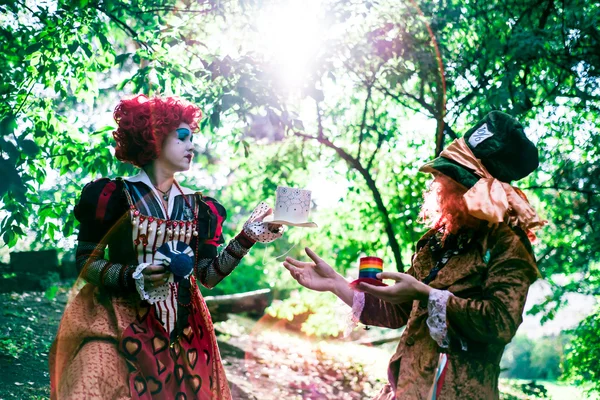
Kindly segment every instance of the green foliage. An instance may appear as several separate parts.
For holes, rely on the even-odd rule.
[[[9,356],[18,360],[23,353],[29,353],[37,350],[35,334],[33,330],[27,326],[20,326],[19,334],[13,333],[9,327],[9,334],[5,336],[0,337],[0,355]]]
[[[530,381],[518,379],[509,379],[501,378],[499,381],[500,399],[505,400],[526,400],[542,398],[578,400],[588,400],[597,399],[597,397],[584,394],[582,390],[574,386],[567,385],[561,382],[553,381]],[[546,397],[541,397],[545,391]]]
[[[504,353],[501,363],[501,368],[504,376],[511,378],[530,380],[556,380],[563,374],[564,354],[564,349],[569,338],[564,335],[543,337],[536,339],[532,339],[524,335],[517,335],[507,347]]]
[[[267,309],[267,313],[272,316],[278,318],[293,321],[298,317],[302,318],[301,330],[309,336],[326,337],[337,337],[344,331],[346,322],[341,312],[342,306],[332,294],[328,293],[323,293],[308,291],[301,294],[297,293],[282,301],[276,301]]]
[[[114,160],[111,113],[119,97],[136,93],[180,95],[202,107],[205,117],[201,123],[195,166],[185,182],[219,199],[229,211],[224,234],[232,238],[258,201],[272,199],[276,185],[307,186],[317,178],[339,187],[338,201],[326,208],[316,202],[311,214],[319,220],[320,231],[291,229],[284,239],[264,249],[258,246],[236,273],[210,294],[294,285],[275,258],[285,253],[301,258],[304,245],[312,246],[341,272],[352,274],[352,266],[362,253],[383,257],[386,270],[407,270],[415,241],[426,229],[417,222],[421,196],[429,177],[417,172],[420,165],[491,109],[501,109],[520,119],[539,146],[541,165],[537,172],[518,184],[550,223],[541,233],[535,250],[541,272],[553,286],[552,294],[532,311],[552,319],[570,291],[596,296],[600,286],[599,187],[599,38],[600,14],[596,3],[580,0],[568,2],[508,0],[492,5],[488,2],[323,1],[317,12],[321,22],[320,44],[306,54],[292,42],[279,45],[278,52],[293,51],[288,58],[309,63],[291,88],[281,77],[288,69],[255,44],[263,44],[259,15],[273,3],[266,1],[223,2],[88,0],[36,4],[30,1],[0,2],[0,175],[0,239],[4,258],[8,248],[69,246],[77,229],[72,210],[83,185],[95,177],[131,174],[133,169]],[[325,322],[315,315],[313,333]],[[578,337],[586,332],[583,328],[573,333]]]
[[[598,361],[600,358],[600,341],[598,333],[600,330],[600,310],[595,310],[597,311],[582,321],[572,332],[574,336],[567,349],[566,358],[566,378],[579,385],[587,383],[591,385],[588,388],[590,393],[593,391],[600,392],[600,370],[598,367]]]
[[[543,384],[537,383],[534,381],[524,383],[510,382],[501,386],[501,390],[502,392],[500,398],[503,400],[538,399],[549,398],[547,390]]]

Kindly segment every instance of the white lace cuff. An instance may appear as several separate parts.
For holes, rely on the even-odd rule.
[[[348,320],[344,334],[344,337],[347,337],[358,324],[360,321],[360,317],[364,308],[365,302],[365,294],[362,292],[355,291],[353,297],[352,311]]]
[[[169,295],[170,287],[168,282],[158,287],[146,291],[144,287],[144,279],[143,270],[147,267],[151,265],[151,263],[143,263],[139,264],[133,274],[133,276],[136,285],[136,289],[142,300],[147,300],[151,305],[159,301],[163,301],[167,299]],[[171,275],[169,282],[173,280],[173,276]]]
[[[428,311],[429,315],[426,322],[430,332],[430,335],[440,347],[445,348],[449,347],[449,342],[446,311],[447,301],[452,294],[448,291],[442,290],[432,289],[429,294],[428,307]]]
[[[269,207],[265,202],[261,202],[253,211],[249,219],[244,225],[243,231],[251,238],[257,242],[265,243],[269,243],[283,236],[284,227],[279,228],[278,232],[273,232],[268,229],[268,222],[260,222],[255,220],[269,209]]]

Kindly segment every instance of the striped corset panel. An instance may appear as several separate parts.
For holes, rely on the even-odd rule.
[[[132,226],[132,237],[138,263],[154,263],[154,257],[157,249],[167,241],[181,241],[190,245],[192,238],[198,234],[193,215],[182,196],[175,196],[171,219],[166,219],[164,210],[155,195],[144,185],[139,185],[127,183],[129,195],[128,200],[130,204],[130,215]],[[169,294],[166,299],[155,303],[156,312],[169,334],[176,326],[177,307],[177,290],[178,284],[170,282],[169,287]],[[196,207],[193,195],[188,195],[188,200],[192,206]]]

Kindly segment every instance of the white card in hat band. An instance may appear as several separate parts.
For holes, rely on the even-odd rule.
[[[484,123],[481,127],[476,130],[469,138],[469,144],[470,144],[472,148],[474,148],[485,140],[494,135],[493,133],[489,131],[487,124],[488,123]]]

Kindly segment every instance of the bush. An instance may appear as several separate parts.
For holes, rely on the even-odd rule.
[[[331,293],[322,293],[302,289],[295,292],[288,298],[282,301],[275,302],[267,309],[267,313],[272,316],[281,319],[286,319],[290,321],[301,318],[301,331],[310,336],[327,337],[337,337],[345,330],[346,322],[343,309],[347,315],[351,312],[347,306],[341,304]]]
[[[566,349],[565,378],[578,385],[589,385],[588,392],[600,392],[600,306],[596,311],[580,322],[578,326],[570,332],[572,335],[572,340],[568,344]]]
[[[505,381],[500,381],[500,400],[517,400],[540,399],[549,398],[547,388],[542,384],[538,384],[534,381],[526,382],[525,383],[512,381],[509,382]]]
[[[506,349],[501,362],[501,367],[503,371],[503,377],[532,380],[555,380],[562,375],[562,363],[564,359],[564,350],[568,337],[563,334],[556,336],[550,336],[533,339],[523,335],[516,336]]]

